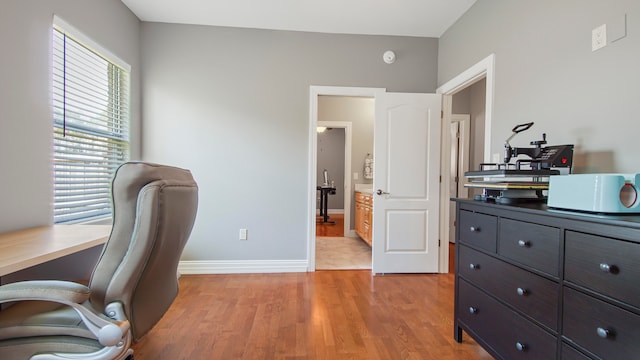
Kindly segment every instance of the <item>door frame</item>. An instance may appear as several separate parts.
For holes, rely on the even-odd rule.
[[[349,232],[351,224],[351,197],[349,192],[351,188],[351,168],[352,146],[352,122],[344,121],[317,121],[318,126],[321,126],[344,129],[345,134],[344,157],[345,164],[344,167],[344,177],[343,188],[344,200],[343,204],[344,208],[344,233],[346,237]],[[316,152],[316,160],[317,158],[317,150]],[[317,176],[317,169],[316,171],[316,178]]]
[[[468,189],[464,185],[465,181],[461,177],[464,172],[470,170],[469,167],[471,158],[470,157],[470,114],[452,114],[451,124],[458,123],[458,135],[459,143],[458,147],[457,172],[459,179],[457,185],[457,193],[459,197],[461,193],[463,197],[468,197]]]
[[[451,141],[456,141],[456,144],[451,144],[450,148],[452,152],[455,150],[457,157],[449,156],[451,161],[449,175],[453,174],[451,170],[455,169],[455,173],[458,180],[454,182],[451,176],[448,177],[450,188],[450,193],[449,197],[456,197],[466,198],[470,195],[468,189],[464,186],[465,182],[463,175],[466,171],[469,171],[470,155],[470,114],[452,114],[452,119],[450,124],[451,132],[455,123],[456,136],[450,136]],[[449,230],[454,229],[456,220],[455,213],[450,206],[449,217]],[[455,244],[455,238],[450,230],[448,241]],[[452,186],[455,186],[455,196],[453,194],[453,190]]]
[[[385,88],[346,87],[330,86],[317,86],[311,85],[309,93],[309,137],[308,162],[309,166],[308,171],[308,207],[307,252],[307,271],[314,272],[316,267],[315,254],[316,243],[315,218],[317,210],[316,202],[317,158],[317,137],[318,115],[318,96],[324,95],[335,96],[342,96],[365,97],[376,99],[379,95],[386,92]],[[346,177],[351,184],[351,174],[345,174],[345,183],[347,182]]]
[[[453,95],[482,79],[486,78],[485,115],[484,158],[484,162],[490,162],[491,156],[491,130],[494,97],[495,75],[495,54],[491,54],[484,59],[473,65],[438,88],[435,93],[443,95],[442,114],[441,165],[440,212],[440,235],[441,243],[440,250],[439,269],[440,273],[448,273],[449,263],[449,220],[450,203],[449,198],[450,184],[450,146],[449,127],[452,117],[452,100]]]

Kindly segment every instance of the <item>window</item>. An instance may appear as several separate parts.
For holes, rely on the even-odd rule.
[[[56,18],[53,33],[53,89],[52,93],[54,148],[54,223],[69,223],[80,222],[111,215],[111,199],[110,192],[111,180],[117,167],[129,159],[129,73],[128,66],[122,66],[102,55],[92,45],[90,49],[76,32],[69,32],[70,26],[59,26],[62,21]]]

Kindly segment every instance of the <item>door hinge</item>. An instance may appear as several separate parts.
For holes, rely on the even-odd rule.
[[[438,247],[442,246],[441,245],[441,242],[439,238],[438,240]]]
[[[444,114],[442,109],[441,112],[441,119],[443,119],[443,114]]]
[[[440,184],[442,181],[442,177],[440,174],[439,179]]]

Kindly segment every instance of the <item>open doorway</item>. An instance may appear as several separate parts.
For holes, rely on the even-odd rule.
[[[457,197],[470,197],[474,193],[458,190],[464,187],[465,178],[462,176],[465,168],[472,169],[479,167],[480,162],[490,162],[491,136],[491,124],[493,104],[494,70],[495,55],[491,55],[471,67],[440,87],[437,92],[443,95],[443,124],[441,164],[442,184],[440,196],[441,204],[440,238],[450,240],[445,242],[449,246],[442,246],[440,254],[440,272],[453,272],[455,243],[450,241],[455,238],[455,228],[456,224],[454,209],[455,204],[450,200],[454,191]],[[462,118],[453,114],[464,113],[469,114],[468,156],[466,160],[462,159],[458,156],[454,159],[451,129],[456,126],[459,130],[460,125],[453,125]],[[454,175],[453,167],[457,168]],[[452,177],[458,176],[458,181]]]
[[[317,171],[318,199],[315,207],[321,210],[316,219],[316,270],[371,269],[371,248],[362,241],[354,232],[352,228],[356,225],[354,196],[353,189],[365,182],[372,182],[363,176],[363,168],[358,160],[364,151],[372,152],[373,136],[374,102],[372,98],[344,96],[320,95],[318,99]]]
[[[345,209],[349,206],[349,201],[346,197],[348,187],[346,182],[349,169],[346,165],[350,165],[348,160],[351,149],[351,124],[347,123],[339,125],[324,121],[319,121],[317,131],[317,196],[316,207],[317,211],[316,220],[316,236],[333,237],[343,237],[349,225],[344,220]]]
[[[340,269],[353,268],[355,269],[371,269],[371,248],[356,235],[354,228],[355,199],[354,191],[368,182],[371,189],[373,180],[363,178],[365,155],[373,153],[373,124],[375,109],[375,94],[380,89],[337,87],[311,87],[310,97],[310,161],[312,168],[310,168],[310,204],[313,221],[309,230],[309,270],[330,269],[335,256],[330,254],[338,254],[343,257],[342,261],[333,268]],[[319,211],[317,181],[324,182],[324,177],[319,166],[322,139],[316,131],[319,126],[338,130],[343,129],[345,133],[344,168],[344,202],[343,213],[344,229],[342,237],[331,239],[320,234],[316,224]],[[337,219],[340,215],[329,206],[329,218]],[[353,265],[349,265],[349,255],[343,256],[355,250]],[[330,259],[325,258],[328,248]],[[329,183],[333,175],[329,172]],[[366,256],[366,263],[361,260]],[[349,249],[343,246],[349,244]],[[350,244],[342,240],[349,240]]]

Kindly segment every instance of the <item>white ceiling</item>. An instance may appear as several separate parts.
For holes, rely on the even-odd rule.
[[[128,7],[143,21],[266,29],[301,31],[329,33],[439,37],[461,16],[474,4],[476,0],[244,0],[120,0]]]

